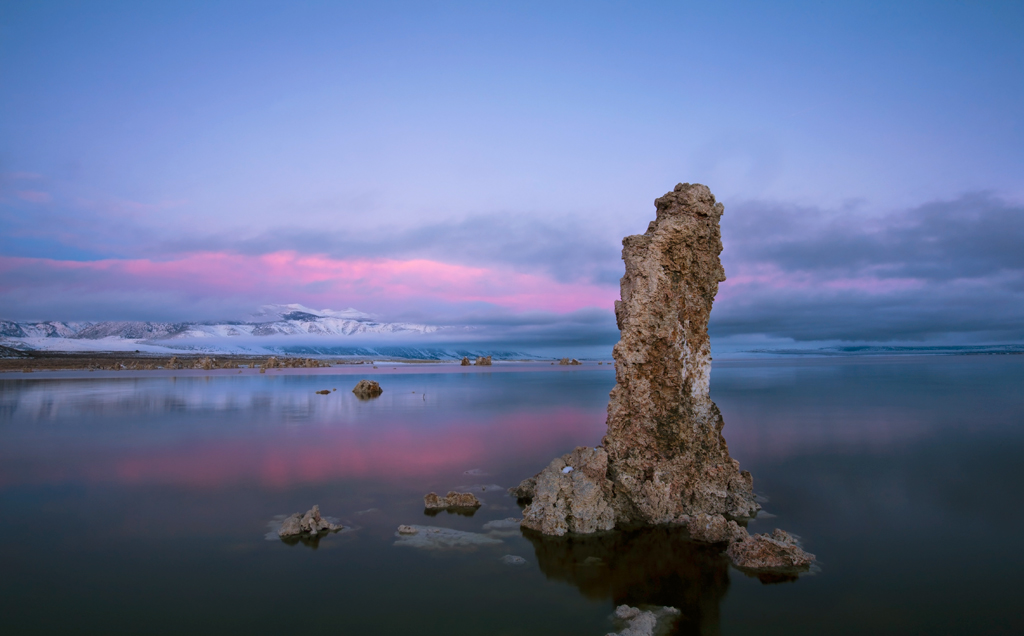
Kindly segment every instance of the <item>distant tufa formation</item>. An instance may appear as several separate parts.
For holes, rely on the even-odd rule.
[[[621,301],[616,302],[615,311],[621,339],[614,349],[617,383],[610,395],[606,433],[601,448],[582,447],[554,461],[542,472],[509,491],[516,497],[533,500],[525,509],[522,526],[548,534],[587,533],[632,525],[687,524],[698,518],[712,518],[715,526],[724,526],[721,540],[743,541],[747,532],[725,518],[742,519],[752,517],[760,507],[754,500],[751,475],[730,457],[722,431],[725,422],[709,394],[711,359],[707,327],[714,297],[725,276],[719,257],[722,247],[719,223],[724,209],[705,185],[678,184],[673,191],[656,200],[657,215],[645,234],[626,237],[622,242],[626,273],[621,280]],[[690,534],[699,539],[702,533],[695,522]]]
[[[365,400],[375,398],[381,395],[383,391],[378,382],[364,379],[358,381],[352,391],[358,399]]]

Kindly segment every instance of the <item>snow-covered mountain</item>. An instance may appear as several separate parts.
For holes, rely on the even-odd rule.
[[[84,351],[140,349],[149,350],[185,349],[215,351],[234,351],[281,350],[285,340],[294,337],[302,337],[302,348],[316,347],[316,340],[329,339],[336,343],[348,337],[381,335],[398,336],[422,336],[450,329],[435,326],[409,323],[379,322],[369,315],[351,308],[341,311],[311,309],[297,304],[264,306],[247,321],[199,322],[106,321],[100,322],[19,322],[0,320],[0,345],[23,350]],[[248,341],[275,336],[275,346],[245,345],[231,343],[232,338]]]

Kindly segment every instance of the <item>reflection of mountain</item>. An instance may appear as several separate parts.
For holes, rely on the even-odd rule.
[[[634,606],[646,604],[672,606],[681,610],[682,616],[673,634],[719,634],[719,606],[729,586],[728,563],[719,549],[686,541],[682,530],[663,527],[654,527],[627,531],[618,531],[597,535],[565,537],[552,537],[529,531],[523,533],[533,544],[538,564],[548,578],[572,583],[588,598],[612,600],[616,605],[625,603]]]

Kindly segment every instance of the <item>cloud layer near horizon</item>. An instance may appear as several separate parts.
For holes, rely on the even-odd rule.
[[[78,226],[68,240],[51,233],[49,239],[92,255],[76,259],[30,256],[0,256],[0,297],[8,319],[87,319],[207,320],[244,317],[261,304],[298,302],[308,306],[339,309],[351,306],[389,320],[486,326],[504,340],[522,336],[533,340],[573,338],[595,344],[617,340],[611,312],[622,270],[618,242],[627,231],[564,216],[554,221],[531,215],[482,214],[459,220],[352,233],[284,227],[248,236],[241,232],[164,231],[160,240],[146,244],[131,239],[155,233],[140,221],[95,216],[92,223],[63,210],[48,197],[22,201],[59,227]],[[854,206],[839,211],[751,200],[728,206],[723,221],[723,261],[729,278],[721,287],[711,324],[713,336],[764,336],[797,340],[892,341],[951,340],[1017,341],[1024,338],[1024,207],[987,193],[974,193],[883,215]],[[7,214],[4,220],[14,236],[43,239],[48,233]],[[624,217],[623,225],[642,225],[643,216]]]

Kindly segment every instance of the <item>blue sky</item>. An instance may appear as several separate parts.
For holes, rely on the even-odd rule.
[[[2,2],[0,20],[0,315],[10,319],[219,318],[240,316],[266,301],[363,310],[385,317],[442,322],[598,323],[606,336],[621,267],[618,255],[622,235],[642,232],[653,215],[652,200],[681,181],[706,183],[727,208],[722,227],[728,276],[713,316],[713,334],[809,340],[1016,340],[1024,338],[1024,264],[1014,256],[1024,238],[1024,6],[1020,3],[278,3]]]

